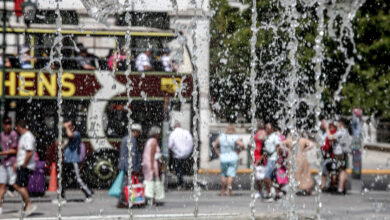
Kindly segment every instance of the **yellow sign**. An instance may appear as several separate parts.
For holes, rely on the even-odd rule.
[[[57,96],[57,76],[55,75],[32,72],[22,72],[18,73],[14,72],[9,72],[7,77],[4,82],[4,86],[8,89],[7,95],[14,96],[46,96],[44,95],[53,96]],[[75,79],[75,75],[71,73],[64,73],[61,80],[62,84],[62,96],[67,97],[73,96],[76,91],[76,87],[72,81]],[[2,83],[0,83],[0,95],[2,95]],[[2,72],[0,72],[0,76],[2,79]]]
[[[180,87],[181,79],[182,78],[163,78],[165,77],[161,78],[161,91],[164,91],[171,94],[175,93],[176,89]]]

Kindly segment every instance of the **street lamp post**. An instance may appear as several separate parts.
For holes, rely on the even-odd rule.
[[[5,84],[4,82],[6,78],[5,76],[6,72],[6,65],[5,67],[6,59],[6,11],[6,0],[3,0],[3,42],[2,46],[3,50],[2,57],[3,61],[1,79],[1,86],[2,90],[0,104],[0,123],[2,123],[3,117],[5,113]],[[1,125],[0,128],[0,133],[1,133],[3,129]]]

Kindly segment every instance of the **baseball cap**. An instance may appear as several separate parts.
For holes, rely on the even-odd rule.
[[[136,123],[131,125],[131,130],[135,130],[141,132],[142,132],[142,126],[140,124]]]
[[[7,117],[5,119],[4,117],[3,124],[12,124],[12,122],[11,118]]]

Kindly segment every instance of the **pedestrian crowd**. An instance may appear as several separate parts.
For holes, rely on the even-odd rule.
[[[344,120],[330,121],[323,119],[320,126],[322,141],[316,141],[304,132],[298,131],[299,138],[294,138],[290,132],[282,132],[275,124],[259,122],[254,137],[255,146],[253,163],[255,168],[255,178],[258,191],[255,198],[261,198],[267,202],[276,201],[286,194],[291,171],[297,183],[297,195],[302,196],[311,195],[315,185],[309,163],[308,156],[308,150],[319,147],[322,153],[321,178],[320,188],[322,191],[342,195],[346,193],[346,188],[348,161],[348,155],[351,151],[351,136],[346,128]],[[2,120],[3,131],[1,137],[0,193],[0,215],[3,211],[2,202],[5,194],[14,194],[14,190],[19,193],[24,203],[23,209],[17,214],[26,216],[31,215],[38,207],[31,203],[28,186],[34,172],[37,168],[36,141],[27,124],[24,120],[16,120],[16,131],[12,129],[12,119],[7,117]],[[161,183],[161,174],[162,150],[159,143],[161,135],[161,128],[157,126],[152,126],[147,133],[147,139],[143,147],[139,139],[143,134],[142,125],[135,123],[131,125],[131,133],[123,138],[120,146],[118,168],[123,174],[121,181],[117,208],[129,208],[129,192],[124,190],[131,179],[133,184],[143,183],[145,188],[143,196],[148,200],[155,200],[155,195],[164,192],[155,192],[156,188],[163,191],[165,186],[155,187]],[[66,138],[62,144],[64,152],[62,179],[64,184],[59,197],[51,202],[65,204],[67,200],[65,193],[69,179],[74,178],[79,187],[84,194],[86,203],[93,202],[93,192],[84,182],[80,175],[79,164],[83,159],[80,152],[83,147],[80,134],[71,120],[65,120],[64,125]],[[216,139],[213,143],[213,148],[220,159],[221,171],[221,187],[220,196],[233,196],[233,184],[236,177],[240,152],[246,148],[243,140],[236,134],[235,125],[229,125]],[[178,189],[184,188],[183,171],[184,163],[190,158],[193,148],[193,141],[190,131],[181,128],[180,122],[176,121],[167,141],[168,147],[172,155],[173,167],[177,176],[177,185]],[[352,121],[353,136],[357,138],[361,137],[358,112],[356,112]],[[132,166],[131,177],[128,176],[130,154]],[[129,145],[131,145],[131,153],[129,153]],[[296,152],[292,153],[295,146]],[[152,195],[148,193],[152,189]]]
[[[2,122],[4,130],[1,134],[1,146],[2,150],[0,153],[1,157],[0,174],[0,214],[3,214],[2,202],[7,189],[14,190],[18,192],[22,198],[24,205],[23,210],[22,208],[18,214],[19,217],[22,213],[26,216],[30,216],[37,208],[33,203],[32,205],[27,188],[30,174],[34,171],[36,165],[34,156],[36,149],[36,141],[34,135],[30,132],[26,123],[23,119],[16,122],[16,131],[12,130],[11,125],[12,123],[11,118],[5,117]],[[10,194],[14,194],[11,191]]]
[[[260,198],[266,202],[276,201],[286,194],[289,181],[290,173],[296,179],[296,195],[301,196],[305,196],[312,195],[315,184],[312,171],[309,164],[308,153],[312,148],[319,148],[322,154],[321,163],[321,177],[320,188],[322,192],[328,192],[339,195],[346,195],[346,182],[348,178],[347,170],[349,162],[347,157],[352,151],[352,138],[357,139],[361,138],[361,123],[359,122],[361,115],[359,112],[354,112],[354,117],[352,123],[353,137],[351,137],[346,127],[345,120],[341,119],[336,121],[322,119],[320,127],[321,140],[317,140],[306,133],[298,130],[297,137],[293,137],[291,132],[287,131],[283,133],[275,124],[259,122],[254,137],[255,148],[253,158],[255,173],[254,173],[256,185],[258,192],[255,197]],[[214,150],[219,157],[221,169],[221,190],[220,195],[232,195],[232,184],[236,176],[239,152],[245,148],[243,142],[235,132],[235,125],[229,125],[225,132],[221,133],[213,143]],[[292,152],[294,147],[296,152]]]
[[[0,154],[1,158],[0,173],[0,216],[3,211],[2,206],[3,197],[6,193],[14,196],[14,191],[18,192],[21,196],[24,203],[24,208],[17,213],[17,216],[30,216],[38,207],[31,203],[29,192],[33,176],[38,161],[36,153],[36,139],[28,127],[27,123],[23,120],[16,121],[16,131],[12,129],[12,122],[11,118],[5,117],[2,124],[4,129],[1,135],[1,149]],[[131,135],[126,135],[121,141],[118,164],[118,169],[124,173],[124,176],[118,201],[117,208],[127,208],[129,205],[128,196],[123,189],[128,183],[129,157],[129,144],[132,145],[131,151],[132,171],[131,176],[133,184],[143,182],[147,192],[148,182],[161,182],[161,149],[159,144],[159,140],[161,135],[161,128],[153,125],[148,132],[148,138],[144,146],[141,145],[139,139],[142,134],[142,126],[136,123],[131,125]],[[63,124],[66,137],[61,144],[64,152],[63,156],[62,173],[62,186],[59,198],[52,200],[52,203],[56,204],[60,203],[63,205],[67,203],[65,191],[74,178],[78,186],[85,195],[85,202],[89,203],[93,201],[93,192],[84,182],[80,174],[79,164],[83,161],[82,150],[85,146],[82,142],[80,134],[71,120],[66,120]],[[169,148],[173,156],[173,166],[176,172],[178,179],[177,184],[179,188],[184,186],[183,175],[182,171],[183,167],[183,162],[191,156],[193,145],[192,137],[189,131],[183,129],[177,120],[169,137]],[[152,199],[145,192],[143,196],[148,199]],[[36,184],[45,185],[45,182]]]
[[[123,182],[120,186],[121,191],[119,197],[117,207],[120,208],[128,208],[129,204],[128,197],[129,197],[123,189],[128,185],[129,154],[128,150],[128,146],[131,145],[132,152],[131,153],[132,168],[131,179],[134,185],[143,182],[145,186],[145,196],[147,200],[153,200],[155,196],[148,196],[149,188],[156,187],[153,184],[162,184],[161,179],[162,169],[161,171],[162,155],[161,148],[159,144],[159,139],[161,135],[161,128],[156,126],[151,127],[147,134],[148,138],[144,146],[140,144],[139,138],[142,134],[142,126],[136,123],[131,125],[131,138],[129,143],[129,135],[125,136],[122,140],[120,148],[120,153],[118,165],[118,169],[124,172]],[[177,176],[177,186],[179,190],[184,187],[183,174],[184,162],[191,156],[193,148],[193,140],[189,131],[185,129],[181,128],[180,122],[176,121],[173,126],[173,130],[170,134],[168,140],[168,148],[172,155],[172,164]],[[157,189],[151,189],[151,191],[156,190],[160,191],[164,190],[164,186],[160,185]],[[164,192],[154,192],[158,194]]]
[[[46,191],[45,184],[46,180],[45,175],[45,162],[39,160],[36,147],[36,138],[30,130],[25,120],[21,119],[16,121],[16,131],[12,129],[12,119],[9,117],[5,117],[2,122],[3,130],[1,133],[1,149],[0,154],[1,158],[0,173],[0,216],[3,212],[2,203],[6,193],[14,198],[14,190],[19,193],[23,201],[23,208],[16,213],[16,216],[30,216],[38,207],[30,202],[30,193],[37,193],[42,196]],[[69,179],[75,177],[81,189],[84,193],[86,197],[85,202],[91,202],[93,193],[83,181],[81,178],[79,170],[79,163],[81,162],[80,153],[83,146],[79,132],[77,132],[71,120],[64,122],[64,126],[67,138],[62,145],[64,149],[64,158],[62,178],[64,184],[61,193],[61,199],[56,199],[51,202],[56,203],[61,202],[62,204],[66,203],[65,190]]]

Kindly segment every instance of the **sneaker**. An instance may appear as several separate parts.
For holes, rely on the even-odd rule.
[[[51,202],[54,204],[59,204],[59,200],[57,199],[53,199]],[[64,199],[61,200],[61,205],[64,205],[68,202]]]
[[[31,205],[27,207],[26,206],[25,215],[26,217],[31,215],[35,210],[36,212],[37,206],[32,204],[33,205]]]
[[[15,193],[9,190],[7,190],[6,195],[13,198],[16,196]]]
[[[271,197],[267,199],[262,200],[267,203],[271,203],[275,201],[276,200],[272,197]]]
[[[259,192],[255,194],[255,199],[258,199],[263,197],[261,193]]]
[[[18,212],[11,214],[15,217],[17,217],[21,218],[22,216],[22,209],[19,209]]]
[[[88,197],[83,201],[86,203],[91,203],[93,201],[92,197]]]

